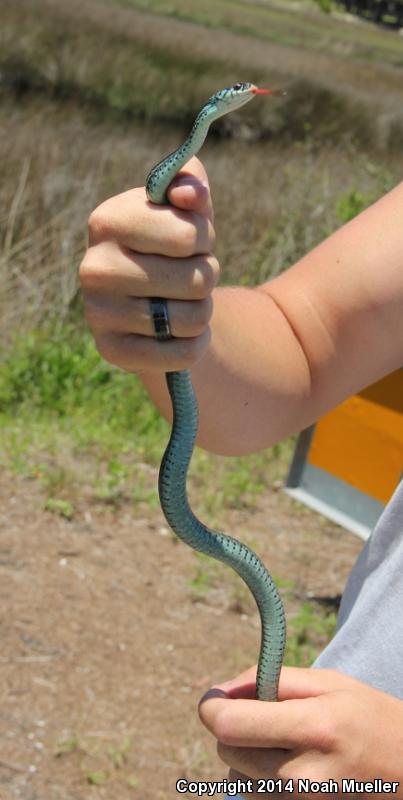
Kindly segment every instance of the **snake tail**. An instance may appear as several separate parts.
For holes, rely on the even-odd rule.
[[[166,373],[167,386],[172,400],[174,416],[170,439],[163,457],[159,474],[159,492],[162,509],[167,521],[173,530],[183,541],[196,550],[213,557],[232,567],[245,582],[255,599],[261,618],[261,639],[256,688],[257,700],[277,701],[278,685],[285,644],[286,629],[283,605],[273,580],[261,560],[246,545],[223,533],[212,530],[198,520],[189,506],[186,489],[186,479],[198,428],[198,409],[189,370]]]

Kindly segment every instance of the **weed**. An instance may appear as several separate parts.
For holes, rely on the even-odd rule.
[[[55,752],[55,757],[62,758],[78,756],[78,770],[83,780],[93,786],[105,786],[118,779],[131,788],[137,788],[138,780],[135,775],[125,770],[129,760],[132,748],[132,739],[126,735],[121,742],[109,744],[106,742],[102,743],[89,737],[72,734],[71,736],[58,742]]]
[[[96,771],[92,772],[87,772],[86,777],[87,782],[91,785],[102,786],[107,783],[109,777],[107,773],[103,771]]]
[[[55,329],[43,329],[26,337],[18,337],[4,359],[0,379],[0,412],[10,418],[39,420],[46,415],[48,422],[69,419],[68,426],[79,447],[83,448],[95,440],[100,443],[106,437],[105,448],[109,453],[107,470],[110,482],[116,485],[124,475],[125,471],[119,459],[110,453],[110,443],[113,438],[119,439],[119,452],[127,452],[127,431],[132,429],[136,419],[135,437],[139,445],[139,450],[146,450],[150,460],[157,459],[161,434],[167,427],[150,403],[145,392],[137,378],[113,368],[101,360],[88,333],[67,325]]]
[[[54,505],[58,496],[61,503],[73,503],[74,496],[86,486],[92,487],[95,499],[116,507],[130,496],[135,504],[145,503],[151,508],[159,507],[155,468],[159,463],[168,438],[168,426],[151,403],[138,378],[115,369],[101,360],[88,333],[70,325],[60,325],[19,338],[5,356],[0,377],[0,424],[3,428],[3,461],[10,468],[39,481],[50,497],[47,508],[54,513],[62,513],[62,508]],[[271,480],[284,473],[289,458],[291,441],[267,451],[244,458],[227,459],[215,457],[198,449],[195,454],[190,482],[192,487],[199,489],[197,502],[202,516],[209,516],[210,525],[218,521],[226,508],[248,508]]]
[[[198,500],[196,497],[195,507],[202,518],[208,517],[210,526],[219,526],[227,509],[245,509],[252,508],[258,498],[274,480],[284,476],[291,453],[293,439],[291,438],[262,452],[241,457],[228,458],[215,456],[200,450],[196,450],[192,463],[190,475],[191,485],[200,491]]]
[[[150,486],[150,480],[145,475],[138,471],[134,481],[134,487],[132,493],[132,498],[135,503],[146,503],[151,508],[155,508],[159,507],[159,501],[156,483],[154,480]]]
[[[63,739],[57,742],[56,748],[54,754],[56,758],[60,758],[63,756],[70,754],[79,750],[79,742],[78,738],[74,733],[66,739]]]
[[[109,756],[115,768],[122,769],[127,761],[128,755],[130,753],[132,746],[132,742],[129,737],[125,737],[121,743],[117,746],[111,746],[108,751]]]
[[[195,556],[193,572],[193,576],[188,581],[188,585],[192,592],[193,599],[196,601],[201,599],[211,587],[213,578],[219,569],[220,565],[212,558],[202,553],[195,552],[194,556]]]
[[[356,188],[351,188],[348,192],[343,194],[337,199],[336,206],[336,212],[339,219],[342,223],[346,223],[355,217],[369,205],[371,201],[370,197],[365,195]]]
[[[288,618],[288,632],[285,659],[285,663],[295,666],[310,666],[314,660],[318,651],[324,648],[334,634],[336,625],[336,614],[326,612],[316,605],[309,602],[304,602],[295,615]]]
[[[329,15],[332,10],[332,0],[315,0],[316,3],[322,12]]]
[[[57,515],[64,517],[65,519],[72,520],[74,513],[74,508],[72,504],[68,501],[60,499],[50,497],[45,501],[43,509]]]

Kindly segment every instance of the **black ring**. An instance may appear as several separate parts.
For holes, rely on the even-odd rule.
[[[156,339],[159,341],[164,341],[172,338],[168,311],[166,301],[161,298],[155,297],[150,299],[150,305],[151,315],[154,327]]]

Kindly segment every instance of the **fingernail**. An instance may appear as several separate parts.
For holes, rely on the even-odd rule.
[[[226,698],[226,692],[220,687],[214,687],[205,692],[200,701],[200,703],[202,703],[212,698]]]

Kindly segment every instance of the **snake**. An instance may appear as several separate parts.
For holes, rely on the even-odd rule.
[[[195,550],[212,557],[233,568],[246,584],[254,597],[260,615],[261,635],[256,681],[256,700],[278,701],[278,683],[283,660],[286,636],[286,627],[283,603],[272,577],[259,557],[247,546],[230,535],[211,529],[200,521],[192,511],[187,494],[187,474],[194,447],[198,429],[198,407],[189,368],[164,373],[172,405],[173,417],[171,434],[161,462],[158,480],[159,497],[162,511],[168,524],[177,536]],[[246,104],[257,94],[285,94],[280,90],[261,89],[251,83],[237,83],[215,93],[200,110],[184,143],[153,167],[147,176],[146,192],[149,202],[160,205],[169,204],[167,189],[179,170],[200,150],[206,138],[211,123],[218,118]]]

